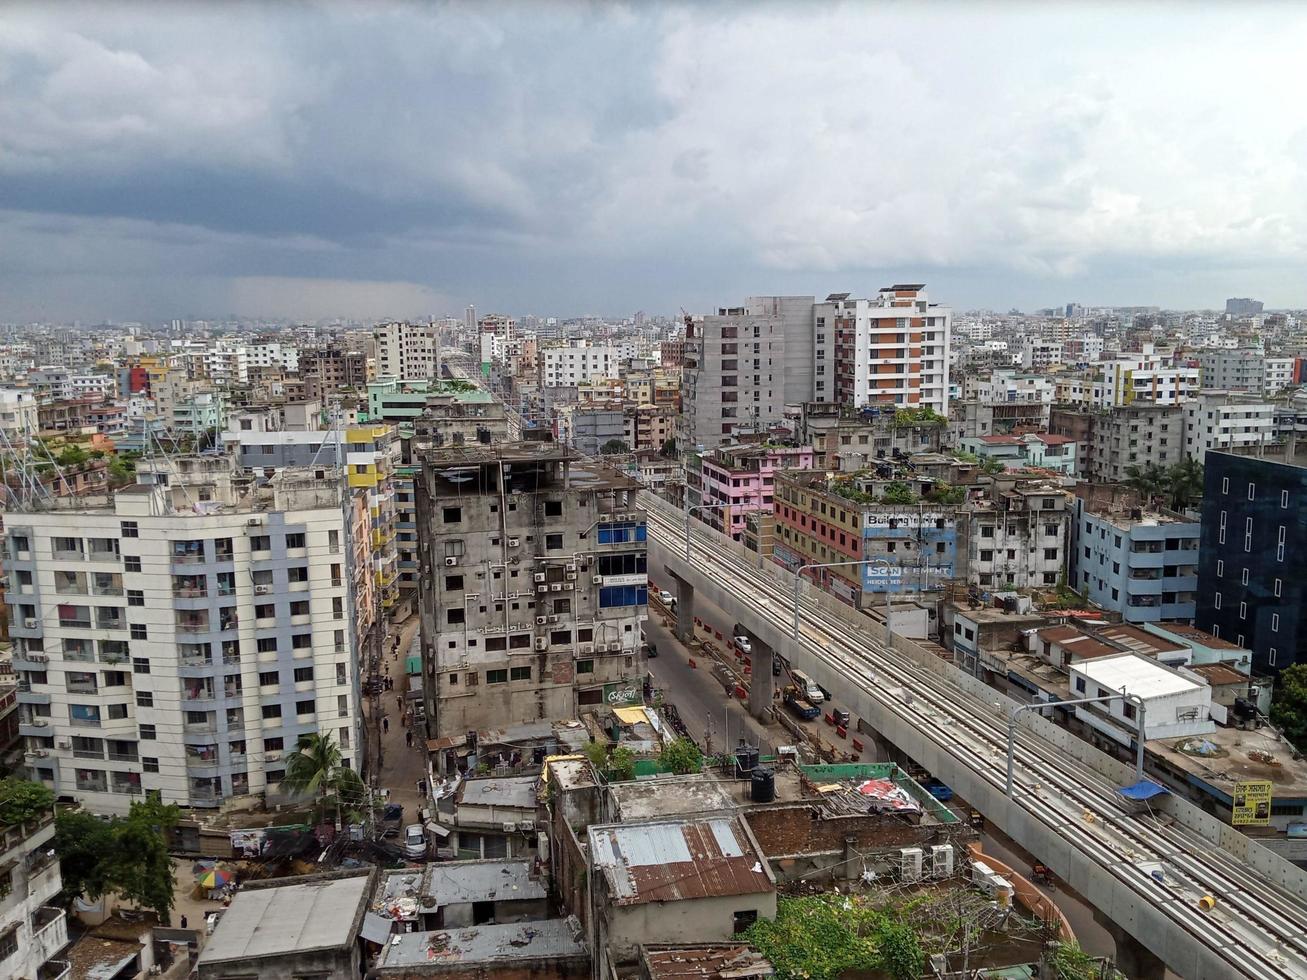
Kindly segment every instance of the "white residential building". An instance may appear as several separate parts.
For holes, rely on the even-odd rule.
[[[1296,359],[1292,357],[1266,357],[1264,363],[1263,393],[1268,396],[1272,396],[1295,383],[1295,371]]]
[[[1168,366],[1161,357],[1147,349],[1142,353],[1125,353],[1094,365],[1095,376],[1092,386],[1091,402],[1095,407],[1106,408],[1130,404],[1135,401],[1146,401],[1160,405],[1173,405],[1193,396],[1199,388],[1199,368]]]
[[[1026,370],[1045,370],[1054,365],[1064,363],[1063,343],[1057,341],[1028,337],[1024,341],[1021,354],[1021,367]]]
[[[1163,739],[1206,734],[1214,730],[1210,686],[1198,675],[1184,668],[1173,668],[1135,653],[1086,659],[1069,667],[1071,697],[1105,697],[1119,692],[1137,696],[1144,704],[1143,730],[1145,740]],[[1140,721],[1137,705],[1123,698],[1104,702],[1077,706],[1076,718],[1120,744],[1128,746],[1139,733]]]
[[[389,322],[377,326],[373,332],[376,349],[377,376],[416,380],[440,378],[440,329],[432,323]]]
[[[875,299],[854,299],[847,293],[830,294],[824,302],[814,304],[815,358],[814,400],[836,402],[860,408],[866,406],[928,407],[943,415],[948,415],[951,322],[952,310],[930,303],[923,284],[898,284],[881,289]]]
[[[298,349],[292,346],[272,341],[264,341],[249,345],[245,348],[248,368],[257,368],[280,367],[288,372],[296,372],[299,368]]]
[[[277,792],[287,755],[305,735],[328,734],[337,740],[347,765],[361,758],[360,692],[350,605],[351,555],[339,487],[302,470],[284,472],[240,497],[225,457],[178,457],[166,465],[171,486],[138,483],[107,498],[59,498],[49,508],[5,515],[13,666],[19,677],[20,726],[31,776],[98,813],[122,813],[145,792],[158,791],[164,802],[210,809],[237,798]]]
[[[1257,396],[1228,391],[1204,390],[1198,392],[1197,397],[1184,403],[1185,423],[1185,449],[1188,456],[1201,464],[1208,450],[1216,449],[1237,451],[1241,448],[1274,441],[1276,428],[1275,417],[1276,407],[1273,403],[1260,401]]]
[[[54,959],[68,944],[66,913],[59,903],[62,884],[60,864],[53,850],[55,829],[52,810],[21,825],[0,827],[0,976],[19,978],[60,978],[68,976],[69,963]]]
[[[618,349],[610,346],[593,346],[584,341],[578,341],[571,345],[547,348],[542,351],[543,374],[542,383],[544,387],[572,387],[594,380],[616,377],[621,360]]]
[[[30,433],[35,433],[38,429],[38,415],[37,398],[32,390],[20,388],[0,388],[0,430],[12,445],[26,442]]]

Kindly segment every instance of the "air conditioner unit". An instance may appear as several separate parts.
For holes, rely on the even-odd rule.
[[[580,655],[589,655],[593,653],[593,645],[589,644],[582,644],[579,648]]]
[[[577,577],[577,573],[574,571],[570,571],[565,573],[568,580],[575,580]]]
[[[25,756],[32,758],[43,758],[49,756],[49,751],[45,749],[35,749],[33,750],[29,750],[25,752]]]
[[[533,574],[533,581],[537,583],[543,582],[547,579],[545,573],[541,572],[538,572]]]
[[[553,583],[550,587],[552,592],[558,592],[562,591],[562,583]]]
[[[268,594],[270,590],[270,586],[261,584],[253,586],[255,594],[261,595]]]
[[[558,623],[559,619],[557,615],[551,615],[547,617],[547,622],[553,624]]]
[[[260,527],[263,523],[263,517],[250,517],[247,521],[247,526],[252,527]]]
[[[444,562],[447,567],[457,566],[458,562],[457,557],[449,556],[444,559]]]
[[[534,618],[537,625],[544,625],[547,621],[547,617],[543,616],[538,616]]]
[[[548,645],[548,639],[544,637],[537,637],[535,640],[534,649],[537,651],[543,651],[547,649]]]
[[[565,572],[575,574],[577,570],[577,567],[575,563],[570,563],[565,566]]]
[[[548,585],[543,583],[537,585],[536,590],[539,593],[544,593],[549,591]]]
[[[592,576],[592,584],[597,585],[601,584],[603,577],[599,575]]]
[[[20,656],[20,659],[25,659],[31,662],[40,663],[48,663],[49,659],[47,654],[39,652],[29,652]]]
[[[900,849],[900,881],[918,881],[922,878],[923,858],[923,850],[918,847]]]
[[[30,629],[35,629],[39,627],[39,620],[35,618],[26,618],[24,621],[25,628]]]
[[[516,823],[512,821],[506,821],[502,824],[504,832],[511,833],[516,830]]]
[[[57,748],[66,750],[71,749],[72,745],[71,739],[65,738],[56,740],[56,746]]]
[[[508,546],[516,548],[520,546],[520,539],[516,537],[508,537]]]
[[[931,847],[931,872],[933,877],[939,878],[951,876],[954,869],[954,850],[953,845],[935,845]]]
[[[267,762],[276,761],[280,759],[282,754],[280,751],[273,750],[264,752],[264,761]]]
[[[532,819],[528,819],[517,822],[518,829],[524,832],[530,832],[535,830],[535,821]]]

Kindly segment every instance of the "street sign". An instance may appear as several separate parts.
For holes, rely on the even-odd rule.
[[[1242,781],[1236,784],[1234,792],[1231,822],[1233,826],[1268,825],[1270,821],[1270,816],[1272,793],[1272,781]]]

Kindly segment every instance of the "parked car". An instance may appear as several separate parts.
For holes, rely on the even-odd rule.
[[[381,819],[382,837],[388,837],[397,836],[403,824],[403,808],[401,804],[390,803],[384,806]]]
[[[651,658],[655,658],[658,656],[658,652],[656,644],[652,643],[647,643],[647,655]]]
[[[664,606],[670,607],[675,603],[675,598],[668,590],[663,590],[658,593],[658,597],[660,601]]]
[[[736,646],[740,651],[746,654],[751,654],[751,646],[748,636],[737,635],[733,638]]]
[[[412,859],[423,859],[427,853],[427,841],[424,829],[421,824],[412,824],[404,828],[404,849],[406,856]]]

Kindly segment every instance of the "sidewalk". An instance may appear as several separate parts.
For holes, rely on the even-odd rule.
[[[419,619],[416,615],[399,625],[397,632],[400,642],[397,653],[391,654],[389,642],[382,660],[381,673],[392,680],[393,689],[379,694],[380,717],[374,717],[374,699],[369,699],[365,709],[365,722],[370,743],[374,748],[380,744],[377,787],[390,790],[390,801],[404,806],[404,824],[418,822],[420,809],[428,804],[418,791],[418,781],[427,778],[424,733],[414,730],[412,748],[406,742],[405,734],[407,729],[401,704],[408,682],[404,663],[412,650],[416,656],[417,647],[414,643],[419,627]]]

